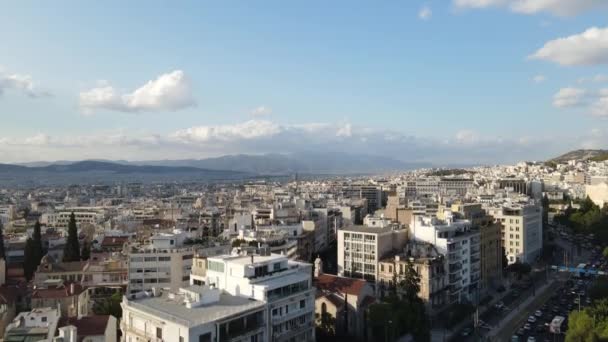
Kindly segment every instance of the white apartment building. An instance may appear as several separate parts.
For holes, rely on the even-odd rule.
[[[207,284],[214,286],[232,295],[259,301],[265,302],[268,320],[267,327],[269,341],[315,341],[315,335],[315,291],[312,285],[312,264],[290,261],[286,256],[274,254],[266,255],[227,255],[207,258]]]
[[[502,223],[502,245],[505,250],[509,265],[518,261],[524,263],[531,263],[542,254],[542,206],[530,203],[523,204],[517,203],[512,204],[505,204],[499,207],[493,207],[488,209],[488,213],[495,218],[498,222]]]
[[[338,230],[337,256],[338,262],[338,275],[345,277],[363,278],[372,281],[378,279],[378,262],[391,252],[401,250],[404,246],[407,240],[407,230],[395,225],[382,227],[354,226]]]
[[[471,223],[467,220],[454,221],[451,214],[446,213],[444,222],[435,218],[423,216],[415,216],[409,228],[410,239],[429,243],[435,246],[438,252],[444,255],[445,268],[448,272],[448,286],[449,290],[448,303],[455,303],[465,299],[472,301],[479,300],[478,293],[481,267],[480,262],[480,235],[479,231],[471,228]]]
[[[57,228],[67,228],[72,213],[74,213],[76,222],[79,228],[81,224],[89,224],[93,225],[102,223],[105,217],[104,209],[99,207],[76,207],[74,208],[67,208],[64,210],[58,211],[54,213],[43,214],[41,218],[41,223]]]
[[[158,342],[259,342],[268,341],[266,306],[264,302],[250,299],[245,297],[231,295],[219,289],[207,286],[192,285],[175,291],[154,290],[150,292],[142,292],[123,297],[121,305],[123,312],[123,317],[120,324],[123,342],[151,341]]]
[[[6,328],[4,338],[5,341],[28,341],[51,342],[56,334],[61,313],[58,308],[44,307],[46,308],[37,308],[30,311],[19,313],[10,324]]]
[[[192,266],[192,260],[195,253],[194,248],[182,245],[187,235],[178,231],[173,234],[158,234],[150,238],[150,243],[143,246],[132,245],[129,250],[128,267],[128,275],[129,281],[128,292],[132,293],[150,290],[153,288],[168,288],[173,290],[177,290],[181,287],[188,285]]]

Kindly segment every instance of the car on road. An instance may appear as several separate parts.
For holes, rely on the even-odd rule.
[[[527,342],[536,342],[536,340],[534,336],[529,336],[527,340]]]
[[[526,323],[523,328],[525,329],[523,330],[531,330],[531,326],[530,323]]]
[[[536,310],[534,314],[536,317],[542,317],[542,315],[543,315],[541,310]]]
[[[500,301],[494,305],[495,308],[499,310],[504,308],[505,306],[503,301]]]
[[[529,322],[527,323],[535,323],[536,321],[536,317],[534,316],[529,316],[527,321]]]
[[[511,338],[511,342],[518,342],[520,341],[519,336],[515,335],[514,334]]]
[[[460,335],[464,337],[471,335],[471,334],[473,330],[472,328],[468,327],[466,328],[462,331]]]
[[[516,334],[520,336],[526,335],[525,334],[526,332],[524,328],[519,328]]]

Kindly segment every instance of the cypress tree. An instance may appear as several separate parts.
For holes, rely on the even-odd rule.
[[[31,280],[35,272],[34,253],[34,244],[32,238],[27,238],[24,253],[24,260],[23,264],[24,274],[27,280]]]
[[[5,259],[5,249],[4,242],[3,229],[3,225],[1,221],[0,222],[0,258]]]
[[[81,252],[81,259],[84,261],[88,260],[90,257],[91,251],[91,247],[87,240],[84,240]]]
[[[65,262],[76,261],[80,261],[80,249],[77,229],[75,215],[72,211],[68,225],[68,234],[65,245],[64,250],[63,261]]]
[[[40,263],[41,260],[44,255],[41,233],[41,227],[39,221],[36,221],[34,228],[33,237],[32,256],[33,254],[32,261],[34,266],[37,267]]]

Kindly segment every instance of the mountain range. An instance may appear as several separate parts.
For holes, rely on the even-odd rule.
[[[0,164],[0,184],[4,182],[23,184],[90,183],[125,181],[157,182],[164,181],[208,181],[241,179],[262,176],[283,176],[296,174],[309,175],[366,174],[413,169],[431,166],[423,163],[407,163],[387,157],[338,153],[299,153],[295,154],[232,155],[213,158],[199,159],[132,161],[118,160],[101,160],[38,162],[15,164]]]

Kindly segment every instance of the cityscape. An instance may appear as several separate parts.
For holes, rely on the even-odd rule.
[[[0,4],[0,40],[5,51],[0,57],[0,341],[13,342],[383,342],[571,342],[608,341],[608,103],[608,29],[605,25],[608,3],[603,0],[461,0],[389,2],[187,2],[137,1],[125,3],[111,0],[103,3],[26,1]]]

